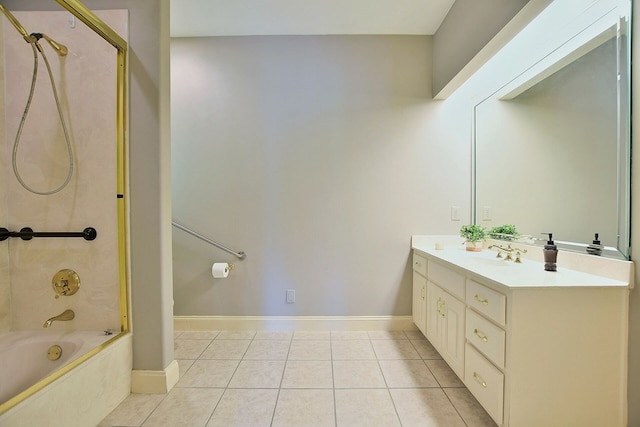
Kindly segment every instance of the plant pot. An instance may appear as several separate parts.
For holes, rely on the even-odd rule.
[[[482,251],[483,247],[483,242],[481,241],[474,242],[472,241],[466,241],[465,243],[467,252],[468,251],[477,252]]]

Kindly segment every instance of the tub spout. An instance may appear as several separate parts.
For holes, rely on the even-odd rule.
[[[64,312],[57,316],[55,316],[49,319],[44,322],[43,327],[46,328],[50,327],[53,321],[68,321],[74,319],[75,315],[75,314],[72,310],[68,309],[64,311]]]

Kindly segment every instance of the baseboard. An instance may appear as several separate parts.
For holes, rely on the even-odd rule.
[[[150,394],[163,394],[169,392],[177,382],[179,378],[179,369],[177,361],[173,360],[164,370],[133,370],[131,374],[131,393]]]
[[[334,330],[339,331],[362,330],[417,330],[410,316],[174,316],[174,330],[190,330],[276,330],[285,331],[306,330]]]

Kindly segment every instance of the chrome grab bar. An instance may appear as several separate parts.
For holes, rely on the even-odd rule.
[[[246,253],[242,251],[236,252],[198,233],[184,226],[172,221],[172,225],[177,228],[216,247],[222,250],[234,255],[240,259],[244,259],[246,257]]]

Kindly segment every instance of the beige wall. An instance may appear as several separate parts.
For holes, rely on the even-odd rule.
[[[8,252],[8,245],[6,241],[0,243],[0,332],[4,332],[10,330],[11,325],[10,310],[10,294],[11,290],[10,285]],[[4,66],[0,67],[0,129],[5,129],[5,87]],[[7,190],[5,185],[0,185],[0,227],[6,228],[7,219]],[[0,168],[3,172],[3,181],[6,180],[6,172],[8,166],[6,156],[6,150],[0,149]],[[4,44],[3,37],[0,41],[0,60],[3,65],[4,62]],[[5,137],[4,131],[0,135],[0,140],[4,146]],[[0,24],[0,34],[3,34],[4,20]]]
[[[115,74],[115,50],[84,25],[70,26],[67,12],[16,12],[15,16],[29,31],[46,33],[69,48],[69,54],[61,59],[43,40],[43,48],[50,62],[74,153],[74,174],[68,186],[56,194],[45,196],[32,194],[22,188],[15,178],[10,165],[15,136],[23,113],[32,79],[33,52],[11,25],[4,25],[6,87],[10,88],[5,96],[6,122],[4,129],[6,168],[4,168],[7,205],[6,227],[14,231],[27,226],[37,231],[80,231],[90,226],[97,230],[98,238],[92,242],[81,239],[35,239],[26,242],[19,239],[10,239],[1,243],[9,248],[9,263],[11,286],[12,330],[39,329],[45,320],[71,307],[77,315],[73,321],[53,323],[52,329],[95,330],[120,329],[118,277],[116,192]],[[41,58],[35,94],[21,135],[17,159],[18,169],[24,181],[39,192],[58,188],[67,176],[69,166],[65,140],[45,65]],[[81,281],[80,291],[76,295],[55,299],[50,281],[56,272],[65,268],[77,271]],[[126,34],[127,11],[110,11],[106,16],[120,33]]]
[[[410,235],[443,232],[456,233],[460,223],[450,221],[450,206],[459,205],[463,218],[468,210],[469,157],[453,129],[437,119],[438,103],[431,100],[430,76],[431,38],[426,36],[271,36],[172,39],[172,99],[173,217],[177,222],[249,255],[241,261],[174,228],[174,286],[176,315],[405,315],[411,314]],[[210,270],[213,261],[235,262],[236,267],[226,280],[213,279]],[[296,304],[285,304],[285,289],[296,289]]]

